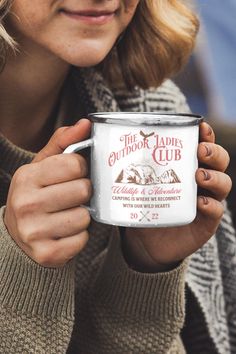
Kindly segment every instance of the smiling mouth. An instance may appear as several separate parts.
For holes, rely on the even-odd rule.
[[[115,16],[117,12],[117,10],[113,11],[105,11],[89,10],[77,11],[73,11],[66,9],[60,9],[60,14],[64,15],[64,16],[73,20],[81,21],[88,24],[92,25],[93,24],[98,25],[102,25],[107,23],[111,21]]]

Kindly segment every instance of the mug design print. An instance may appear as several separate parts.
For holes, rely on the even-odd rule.
[[[181,203],[182,193],[182,174],[180,169],[182,162],[184,146],[184,140],[175,133],[167,132],[167,134],[159,129],[150,129],[146,126],[145,129],[141,129],[124,130],[113,140],[115,149],[107,155],[108,166],[113,169],[113,183],[111,187],[111,199],[115,209],[119,209],[125,219],[131,222],[135,220],[137,224],[143,224],[150,225],[154,223],[157,225],[162,222],[163,212],[170,210],[175,205]],[[180,165],[176,173],[177,168],[176,163]]]
[[[108,165],[112,167],[122,160],[127,158],[129,156],[134,154],[145,150],[155,164],[159,166],[166,166],[170,163],[175,161],[179,161],[182,159],[183,141],[177,137],[169,136],[162,136],[154,131],[148,132],[141,130],[138,132],[128,132],[123,134],[119,137],[119,141],[121,144],[118,149],[113,151],[109,153],[108,160]]]
[[[181,181],[174,170],[172,169],[167,170],[158,177],[156,174],[155,170],[152,166],[148,165],[140,164],[136,164],[132,163],[122,170],[117,178],[115,182],[118,183],[124,183],[128,184],[131,183],[141,185],[161,184],[176,183],[181,183]]]

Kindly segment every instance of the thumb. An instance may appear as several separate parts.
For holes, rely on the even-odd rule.
[[[69,127],[62,127],[56,130],[47,144],[43,149],[39,151],[35,157],[32,162],[38,162],[50,156],[60,154],[70,145],[83,140],[89,136],[91,128],[91,122],[87,119],[82,119],[77,122],[79,123]]]

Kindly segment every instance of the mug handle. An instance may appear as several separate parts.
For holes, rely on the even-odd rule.
[[[94,139],[92,138],[85,140],[78,143],[73,144],[68,146],[63,152],[63,154],[72,153],[76,153],[85,148],[90,147],[94,145]],[[85,205],[81,205],[81,207],[83,207],[88,210],[91,214],[95,214],[95,210],[89,206]]]
[[[77,143],[70,145],[65,149],[63,153],[75,153],[85,148],[90,147],[94,145],[94,139],[92,138],[85,140],[78,143]]]

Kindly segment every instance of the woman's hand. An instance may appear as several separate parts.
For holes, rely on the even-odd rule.
[[[42,266],[49,267],[63,266],[69,260],[82,250],[88,239],[87,229],[90,222],[90,215],[86,209],[79,206],[89,201],[91,194],[91,185],[90,180],[86,178],[87,172],[86,160],[78,154],[61,154],[66,147],[71,144],[86,138],[90,131],[90,122],[82,119],[78,124],[72,127],[64,127],[57,130],[45,148],[38,153],[32,163],[19,168],[13,177],[9,192],[5,213],[4,222],[11,236],[27,255]]]
[[[171,269],[180,261],[193,253],[209,240],[216,230],[220,222],[223,212],[222,200],[225,199],[230,191],[232,184],[230,177],[224,173],[229,163],[229,154],[220,146],[215,144],[215,138],[214,133],[210,126],[205,122],[200,125],[200,143],[198,147],[198,154],[199,166],[206,166],[204,167],[199,167],[196,173],[196,179],[199,189],[199,195],[197,201],[197,207],[198,211],[195,219],[191,224],[184,226],[168,228],[139,229],[127,228],[123,240],[123,245],[124,253],[128,263],[133,264],[136,269],[140,271],[147,271],[151,272],[164,271]]]

